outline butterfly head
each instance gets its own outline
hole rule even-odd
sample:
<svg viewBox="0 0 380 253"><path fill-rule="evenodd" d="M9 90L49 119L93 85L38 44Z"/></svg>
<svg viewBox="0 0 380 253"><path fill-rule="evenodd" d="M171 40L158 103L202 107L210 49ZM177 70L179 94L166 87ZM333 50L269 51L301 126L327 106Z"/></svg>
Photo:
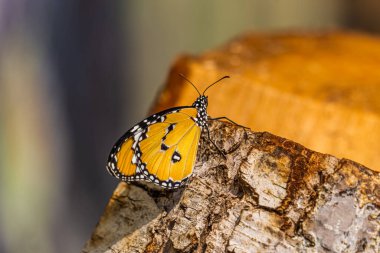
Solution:
<svg viewBox="0 0 380 253"><path fill-rule="evenodd" d="M192 107L196 108L198 112L197 116L194 120L198 126L203 127L207 127L207 122L208 118L207 111L208 102L208 98L205 94L208 89L217 83L226 78L229 78L229 76L225 76L219 79L213 83L206 87L202 94L199 91L195 85L183 75L179 73L179 75L192 85L195 89L198 92L199 96L193 104Z"/></svg>
<svg viewBox="0 0 380 253"><path fill-rule="evenodd" d="M206 110L208 105L208 96L206 96L202 95L198 97L195 101L192 106L198 109L198 110L202 109Z"/></svg>

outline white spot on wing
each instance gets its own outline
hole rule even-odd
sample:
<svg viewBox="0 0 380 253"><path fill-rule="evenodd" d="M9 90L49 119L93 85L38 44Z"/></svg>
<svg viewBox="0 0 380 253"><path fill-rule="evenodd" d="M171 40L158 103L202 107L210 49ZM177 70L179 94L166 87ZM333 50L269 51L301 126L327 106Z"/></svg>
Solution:
<svg viewBox="0 0 380 253"><path fill-rule="evenodd" d="M132 163L136 164L137 160L137 159L136 155L133 155L132 159Z"/></svg>
<svg viewBox="0 0 380 253"><path fill-rule="evenodd" d="M135 132L138 128L139 130L139 125L135 125L132 129L131 132Z"/></svg>
<svg viewBox="0 0 380 253"><path fill-rule="evenodd" d="M139 133L135 135L134 138L135 141L139 140L139 139L142 134L143 133Z"/></svg>

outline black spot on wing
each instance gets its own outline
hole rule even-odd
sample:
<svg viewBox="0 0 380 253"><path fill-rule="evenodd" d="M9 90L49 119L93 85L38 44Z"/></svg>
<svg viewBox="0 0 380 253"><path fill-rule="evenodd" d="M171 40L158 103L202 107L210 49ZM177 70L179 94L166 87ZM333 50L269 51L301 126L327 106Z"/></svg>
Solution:
<svg viewBox="0 0 380 253"><path fill-rule="evenodd" d="M168 150L170 148L168 146L163 143L161 145L161 150L164 151Z"/></svg>
<svg viewBox="0 0 380 253"><path fill-rule="evenodd" d="M176 150L173 154L171 159L173 163L179 162L181 159L181 157L180 152L179 154Z"/></svg>
<svg viewBox="0 0 380 253"><path fill-rule="evenodd" d="M173 122L172 125L171 123L167 129L167 133L169 133L174 129L175 125Z"/></svg>

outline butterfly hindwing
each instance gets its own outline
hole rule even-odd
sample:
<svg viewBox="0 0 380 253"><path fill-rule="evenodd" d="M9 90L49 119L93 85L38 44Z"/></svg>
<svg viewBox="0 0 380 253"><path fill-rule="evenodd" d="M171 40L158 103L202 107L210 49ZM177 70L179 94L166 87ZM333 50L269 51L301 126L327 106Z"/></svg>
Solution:
<svg viewBox="0 0 380 253"><path fill-rule="evenodd" d="M133 127L120 138L113 148L109 157L107 168L112 175L125 181L147 180L166 188L174 188L178 187L186 181L191 174L194 166L201 129L194 121L198 112L196 108L192 107L177 107L153 115Z"/></svg>
<svg viewBox="0 0 380 253"><path fill-rule="evenodd" d="M107 165L107 169L109 173L117 178L127 182L134 181L143 180L144 178L140 171L138 167L138 153L135 152L139 138L143 138L144 129L148 126L146 120L153 120L153 118L148 118L133 127L126 132L116 143L113 147L109 156Z"/></svg>

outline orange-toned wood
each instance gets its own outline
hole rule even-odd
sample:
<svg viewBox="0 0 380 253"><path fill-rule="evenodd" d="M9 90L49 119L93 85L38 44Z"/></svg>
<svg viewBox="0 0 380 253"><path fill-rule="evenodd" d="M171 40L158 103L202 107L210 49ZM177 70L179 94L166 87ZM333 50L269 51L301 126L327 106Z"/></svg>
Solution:
<svg viewBox="0 0 380 253"><path fill-rule="evenodd" d="M248 34L236 39L221 47L197 56L183 56L177 59L170 72L166 87L158 98L154 111L174 106L191 104L198 95L193 87L185 83L178 73L183 73L202 90L209 84L224 75L230 75L231 79L224 80L207 92L209 99L209 114L214 117L226 116L243 125L249 126L255 131L267 131L291 139L317 151L351 159L376 170L380 170L380 37L350 32L330 32L328 33L278 34Z"/></svg>

